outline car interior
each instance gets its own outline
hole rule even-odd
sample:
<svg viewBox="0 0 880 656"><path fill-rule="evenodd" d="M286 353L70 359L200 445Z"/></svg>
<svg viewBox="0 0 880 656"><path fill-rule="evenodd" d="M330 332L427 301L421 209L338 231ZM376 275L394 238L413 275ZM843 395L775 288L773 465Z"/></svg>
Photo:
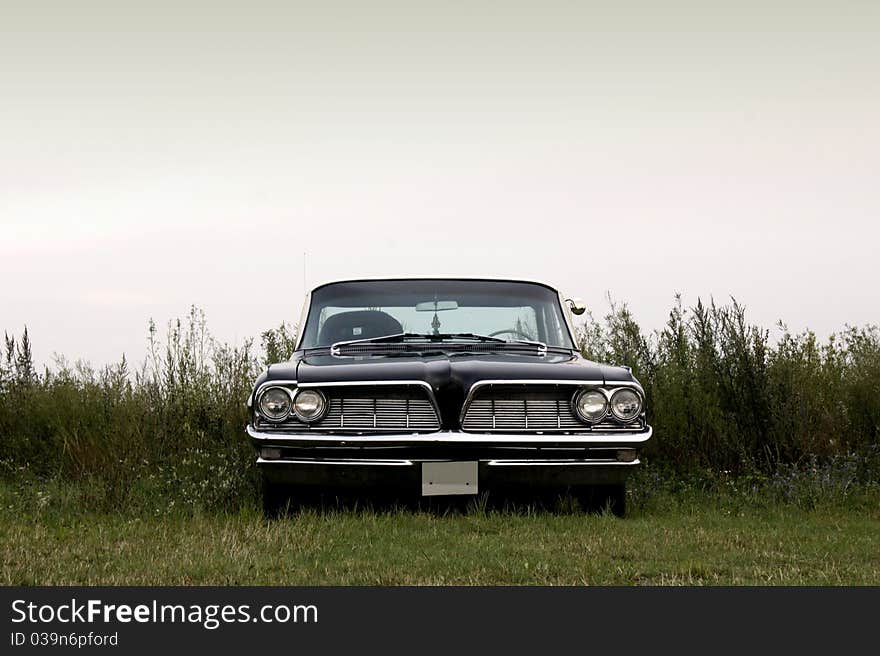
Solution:
<svg viewBox="0 0 880 656"><path fill-rule="evenodd" d="M323 324L319 337L319 343L328 344L342 341L374 338L403 332L402 325L392 316L384 312L376 310L359 310L343 312L329 316Z"/></svg>

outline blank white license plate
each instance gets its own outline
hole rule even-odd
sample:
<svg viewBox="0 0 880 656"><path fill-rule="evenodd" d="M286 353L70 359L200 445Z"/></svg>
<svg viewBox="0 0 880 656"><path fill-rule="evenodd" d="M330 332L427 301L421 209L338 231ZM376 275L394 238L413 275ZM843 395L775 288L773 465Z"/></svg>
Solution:
<svg viewBox="0 0 880 656"><path fill-rule="evenodd" d="M422 496L478 494L478 463L474 461L466 461L462 462L422 462Z"/></svg>

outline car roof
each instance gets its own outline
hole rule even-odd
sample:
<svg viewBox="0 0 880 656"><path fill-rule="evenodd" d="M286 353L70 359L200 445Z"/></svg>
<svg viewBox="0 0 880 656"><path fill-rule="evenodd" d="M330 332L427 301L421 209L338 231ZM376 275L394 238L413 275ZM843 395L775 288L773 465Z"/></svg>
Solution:
<svg viewBox="0 0 880 656"><path fill-rule="evenodd" d="M435 280L451 280L472 281L509 282L532 284L543 286L555 292L559 292L558 288L548 283L542 281L519 278L482 275L418 275L404 276L396 275L390 276L348 278L328 280L311 288L311 292L326 286L339 283L379 281Z"/></svg>

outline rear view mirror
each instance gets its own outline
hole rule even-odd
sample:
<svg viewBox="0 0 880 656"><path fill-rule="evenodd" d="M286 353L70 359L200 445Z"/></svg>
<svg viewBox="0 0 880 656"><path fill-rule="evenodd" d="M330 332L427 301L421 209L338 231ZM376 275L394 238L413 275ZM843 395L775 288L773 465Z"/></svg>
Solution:
<svg viewBox="0 0 880 656"><path fill-rule="evenodd" d="M575 315L582 315L586 310L586 306L583 300L579 298L570 299L566 299L566 303L567 303L571 311Z"/></svg>
<svg viewBox="0 0 880 656"><path fill-rule="evenodd" d="M458 301L450 300L448 301L429 301L417 303L415 307L416 311L421 312L434 312L458 309Z"/></svg>

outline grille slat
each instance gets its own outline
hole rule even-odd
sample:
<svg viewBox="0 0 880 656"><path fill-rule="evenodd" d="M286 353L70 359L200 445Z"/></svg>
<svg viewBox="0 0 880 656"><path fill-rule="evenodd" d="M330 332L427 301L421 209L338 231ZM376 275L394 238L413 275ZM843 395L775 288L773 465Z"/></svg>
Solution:
<svg viewBox="0 0 880 656"><path fill-rule="evenodd" d="M528 388L502 385L493 385L477 391L466 411L462 424L463 431L470 432L587 432L595 430L606 432L633 432L644 427L641 419L625 425L608 418L593 426L585 424L577 417L571 404L571 399L576 387L563 385L542 387L538 386Z"/></svg>

